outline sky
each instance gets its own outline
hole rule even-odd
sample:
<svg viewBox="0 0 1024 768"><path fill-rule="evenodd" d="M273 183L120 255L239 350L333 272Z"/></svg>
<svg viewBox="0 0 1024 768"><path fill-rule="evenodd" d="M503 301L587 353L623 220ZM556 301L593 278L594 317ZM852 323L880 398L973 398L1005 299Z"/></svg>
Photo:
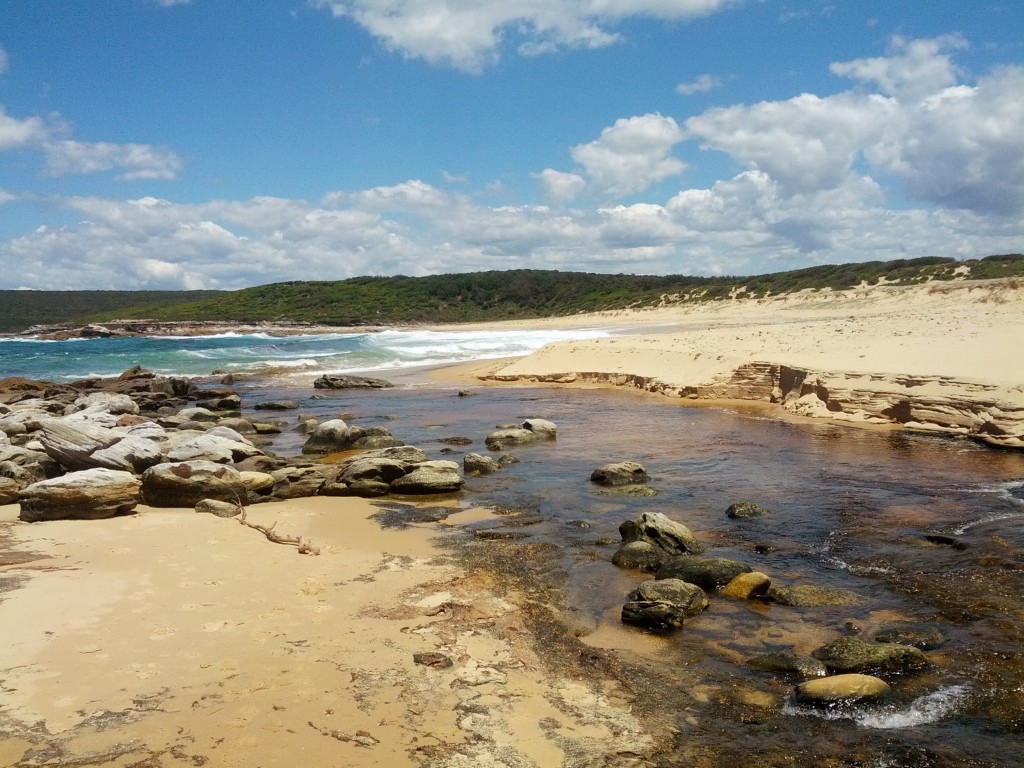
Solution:
<svg viewBox="0 0 1024 768"><path fill-rule="evenodd" d="M297 0L0 0L0 289L232 289L291 280L332 280L364 275L418 275L522 268L644 274L748 275L826 264L932 256L965 258L1024 251L1024 3L1016 0Z"/></svg>

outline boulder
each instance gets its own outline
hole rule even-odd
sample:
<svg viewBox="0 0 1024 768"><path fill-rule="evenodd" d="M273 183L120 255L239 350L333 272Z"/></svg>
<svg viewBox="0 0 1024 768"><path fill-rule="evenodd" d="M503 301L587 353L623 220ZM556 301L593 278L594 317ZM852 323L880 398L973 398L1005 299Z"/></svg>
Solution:
<svg viewBox="0 0 1024 768"><path fill-rule="evenodd" d="M815 650L811 656L821 661L833 672L874 672L882 674L900 674L921 670L928 665L927 659L921 650L912 646L892 643L881 643L868 641L855 637L842 637Z"/></svg>
<svg viewBox="0 0 1024 768"><path fill-rule="evenodd" d="M272 498L276 500L311 497L317 495L326 482L328 473L333 474L337 469L328 466L318 467L308 466L304 467L287 467L270 472L275 482Z"/></svg>
<svg viewBox="0 0 1024 768"><path fill-rule="evenodd" d="M27 522L63 519L100 519L131 513L140 501L140 480L130 472L100 468L91 468L35 483L24 489L19 496L21 507L19 518Z"/></svg>
<svg viewBox="0 0 1024 768"><path fill-rule="evenodd" d="M241 480L246 490L249 501L251 503L270 497L273 492L276 482L274 476L266 472L247 470L239 470Z"/></svg>
<svg viewBox="0 0 1024 768"><path fill-rule="evenodd" d="M464 457L463 462L464 470L467 475L486 475L491 474L501 469L501 464L493 458L475 453L469 453Z"/></svg>
<svg viewBox="0 0 1024 768"><path fill-rule="evenodd" d="M25 487L17 481L11 478L0 476L0 506L17 503L21 490Z"/></svg>
<svg viewBox="0 0 1024 768"><path fill-rule="evenodd" d="M458 471L458 464L450 461L428 461L416 465L410 472L395 480L390 483L390 488L393 493L414 495L448 493L459 491L464 482Z"/></svg>
<svg viewBox="0 0 1024 768"><path fill-rule="evenodd" d="M317 389L376 389L393 388L393 383L380 379L349 375L331 374L325 374L314 381L313 386Z"/></svg>
<svg viewBox="0 0 1024 768"><path fill-rule="evenodd" d="M40 441L45 453L67 470L74 471L92 468L103 468L135 472L140 472L160 462L162 456L161 445L145 436L145 430L133 432L133 428L113 429L85 422L74 422L64 419L44 419L40 422L41 430Z"/></svg>
<svg viewBox="0 0 1024 768"><path fill-rule="evenodd" d="M724 558L707 558L690 555L671 557L663 563L656 573L656 579L678 579L695 584L709 592L719 590L740 574L752 571L750 567L740 562Z"/></svg>
<svg viewBox="0 0 1024 768"><path fill-rule="evenodd" d="M612 558L612 563L620 568L652 572L658 569L666 557L664 551L648 541L633 541L621 545Z"/></svg>
<svg viewBox="0 0 1024 768"><path fill-rule="evenodd" d="M593 471L590 477L591 481L604 486L612 487L633 484L645 483L650 479L643 465L632 461L627 461L605 465Z"/></svg>
<svg viewBox="0 0 1024 768"><path fill-rule="evenodd" d="M332 419L319 424L307 440L302 449L302 454L321 454L339 452L350 448L359 439L366 436L366 430L360 427L351 427L344 421L340 419Z"/></svg>
<svg viewBox="0 0 1024 768"><path fill-rule="evenodd" d="M765 515L769 512L767 509L749 501L742 501L731 504L727 509L726 513L729 518L736 519L743 519Z"/></svg>
<svg viewBox="0 0 1024 768"><path fill-rule="evenodd" d="M767 600L783 605L797 607L815 607L857 605L862 602L862 598L855 593L844 589L805 584L801 585L772 585L766 593Z"/></svg>
<svg viewBox="0 0 1024 768"><path fill-rule="evenodd" d="M697 554L704 552L704 547L686 526L672 520L662 513L645 513L636 521L626 521L619 526L619 532L623 542L648 541L668 555Z"/></svg>
<svg viewBox="0 0 1024 768"><path fill-rule="evenodd" d="M880 628L874 635L874 641L884 643L894 643L913 646L922 650L931 650L938 647L944 643L946 638L942 631L933 625L909 622L886 625Z"/></svg>
<svg viewBox="0 0 1024 768"><path fill-rule="evenodd" d="M239 417L226 417L221 419L217 422L218 426L226 427L240 435L249 435L257 433L257 429L251 421L245 418Z"/></svg>
<svg viewBox="0 0 1024 768"><path fill-rule="evenodd" d="M198 400L195 407L216 411L227 411L236 412L240 410L241 406L241 399L239 395L233 393L229 394L216 395ZM202 419L194 419L202 421Z"/></svg>
<svg viewBox="0 0 1024 768"><path fill-rule="evenodd" d="M237 504L230 502L213 499L203 499L194 506L197 513L203 513L212 514L218 517L229 518L239 515L241 511L241 507Z"/></svg>
<svg viewBox="0 0 1024 768"><path fill-rule="evenodd" d="M193 508L199 501L209 498L230 502L248 503L246 484L238 471L233 467L209 461L199 461L162 463L148 469L142 474L142 495L145 503L157 507L184 507Z"/></svg>
<svg viewBox="0 0 1024 768"><path fill-rule="evenodd" d="M367 451L354 458L349 460L350 461L381 458L386 459L391 459L409 464L418 464L429 461L429 457L419 448L412 446L399 446Z"/></svg>
<svg viewBox="0 0 1024 768"><path fill-rule="evenodd" d="M668 631L680 628L687 617L700 613L708 607L707 596L698 586L675 579L666 579L658 581L651 580L642 583L628 595L621 613L621 622L657 631Z"/></svg>
<svg viewBox="0 0 1024 768"><path fill-rule="evenodd" d="M65 408L65 415L83 412L105 412L112 415L129 414L139 414L138 404L127 394L103 392L95 392L78 397L73 404Z"/></svg>
<svg viewBox="0 0 1024 768"><path fill-rule="evenodd" d="M201 407L190 407L181 409L177 414L178 418L188 422L217 422L220 417L209 409Z"/></svg>
<svg viewBox="0 0 1024 768"><path fill-rule="evenodd" d="M166 451L167 460L172 462L195 461L199 460L221 463L230 463L263 453L250 442L233 431L223 427L218 427L205 433L194 435L185 435L183 439L173 439Z"/></svg>
<svg viewBox="0 0 1024 768"><path fill-rule="evenodd" d="M488 449L496 451L501 450L508 445L522 445L537 442L557 439L557 426L552 422L542 419L527 419L520 425L501 425L485 439L485 444Z"/></svg>
<svg viewBox="0 0 1024 768"><path fill-rule="evenodd" d="M843 702L850 702L865 699L876 699L886 696L891 690L889 685L879 678L862 674L842 674L806 681L796 686L795 695L796 700L801 703L827 705Z"/></svg>
<svg viewBox="0 0 1024 768"><path fill-rule="evenodd" d="M275 411L292 410L296 410L300 407L298 402L290 400L285 400L281 401L272 401L255 404L254 409L257 410L271 410Z"/></svg>
<svg viewBox="0 0 1024 768"><path fill-rule="evenodd" d="M723 596L741 599L751 599L766 594L771 585L771 579L764 573L753 571L746 573L741 573L728 582L720 591Z"/></svg>
<svg viewBox="0 0 1024 768"><path fill-rule="evenodd" d="M347 484L360 481L371 480L388 484L406 474L413 468L414 464L389 458L358 457L353 460L344 464L335 481Z"/></svg>

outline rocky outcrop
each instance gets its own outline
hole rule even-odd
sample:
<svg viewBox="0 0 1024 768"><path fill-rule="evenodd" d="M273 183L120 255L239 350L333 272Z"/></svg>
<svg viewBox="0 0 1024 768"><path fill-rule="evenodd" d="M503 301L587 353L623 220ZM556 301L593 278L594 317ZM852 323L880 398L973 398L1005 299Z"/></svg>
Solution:
<svg viewBox="0 0 1024 768"><path fill-rule="evenodd" d="M67 470L74 471L95 468L103 468L134 472L140 472L160 462L162 454L161 445L148 436L151 432L148 427L109 428L85 422L76 422L65 419L42 419L39 424L41 428L40 442L48 455Z"/></svg>
<svg viewBox="0 0 1024 768"><path fill-rule="evenodd" d="M528 419L519 426L508 426L502 427L489 434L485 440L486 447L493 451L500 451L510 445L522 445L540 441L553 440L557 438L557 428L555 424L549 421L541 419Z"/></svg>
<svg viewBox="0 0 1024 768"><path fill-rule="evenodd" d="M131 513L140 501L140 480L130 472L99 468L93 468L38 482L25 488L19 495L21 520L28 522L63 519L101 519Z"/></svg>
<svg viewBox="0 0 1024 768"><path fill-rule="evenodd" d="M649 513L645 512L636 520L625 521L618 528L624 544L640 541L647 542L661 550L667 556L687 554L698 554L704 551L704 546L686 526L671 519L661 513Z"/></svg>
<svg viewBox="0 0 1024 768"><path fill-rule="evenodd" d="M761 506L749 501L742 501L731 504L726 511L727 517L734 519L743 519L762 516L768 513L768 510Z"/></svg>
<svg viewBox="0 0 1024 768"><path fill-rule="evenodd" d="M379 449L403 445L400 440L394 439L384 427L374 427L367 429L356 426L349 426L343 419L331 419L317 425L302 448L303 454L322 454L339 452L351 449Z"/></svg>
<svg viewBox="0 0 1024 768"><path fill-rule="evenodd" d="M381 379L349 375L331 374L325 374L314 381L313 386L318 389L381 389L394 387L391 382Z"/></svg>
<svg viewBox="0 0 1024 768"><path fill-rule="evenodd" d="M463 462L464 470L467 475L486 475L491 474L500 470L501 466L498 461L490 457L474 453L469 453L464 457Z"/></svg>
<svg viewBox="0 0 1024 768"><path fill-rule="evenodd" d="M840 421L898 425L910 429L971 437L996 446L1024 448L1024 386L990 384L942 375L913 376L900 374L817 370L754 360L736 368L728 378L710 383L672 384L654 377L622 373L587 372L538 374L492 374L482 378L497 381L529 381L549 383L592 383L634 388L671 397L697 400L736 399L778 404L791 414Z"/></svg>
<svg viewBox="0 0 1024 768"><path fill-rule="evenodd" d="M428 461L416 465L410 472L391 482L390 487L392 493L416 495L452 493L460 490L464 482L458 471L459 467L457 463L448 461Z"/></svg>

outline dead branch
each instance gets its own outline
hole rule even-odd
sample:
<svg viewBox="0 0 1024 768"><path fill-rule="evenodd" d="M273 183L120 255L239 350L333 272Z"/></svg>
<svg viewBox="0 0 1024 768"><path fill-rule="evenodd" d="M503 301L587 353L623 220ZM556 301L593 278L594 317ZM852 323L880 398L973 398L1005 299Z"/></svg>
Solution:
<svg viewBox="0 0 1024 768"><path fill-rule="evenodd" d="M281 544L296 546L300 554L320 555L320 549L303 536L284 536L273 531L276 522L269 527L250 522L246 518L246 509L239 499L235 502L239 510L238 523L262 532L270 542Z"/></svg>

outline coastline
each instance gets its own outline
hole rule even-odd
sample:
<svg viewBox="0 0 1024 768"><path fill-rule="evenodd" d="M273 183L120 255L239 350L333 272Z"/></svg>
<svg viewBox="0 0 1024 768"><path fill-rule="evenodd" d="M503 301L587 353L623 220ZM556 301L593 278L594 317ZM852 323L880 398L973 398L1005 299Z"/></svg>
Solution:
<svg viewBox="0 0 1024 768"><path fill-rule="evenodd" d="M885 286L788 295L772 299L740 300L537 321L543 328L615 328L615 334L598 339L550 344L537 352L518 359L458 365L429 374L438 382L626 387L667 396L689 405L743 401L771 406L765 412L780 418L821 419L858 426L906 429L971 437L997 447L1024 448L1024 356L1015 353L1024 337L1024 285L1015 279L900 286ZM486 327L523 327L519 321Z"/></svg>

